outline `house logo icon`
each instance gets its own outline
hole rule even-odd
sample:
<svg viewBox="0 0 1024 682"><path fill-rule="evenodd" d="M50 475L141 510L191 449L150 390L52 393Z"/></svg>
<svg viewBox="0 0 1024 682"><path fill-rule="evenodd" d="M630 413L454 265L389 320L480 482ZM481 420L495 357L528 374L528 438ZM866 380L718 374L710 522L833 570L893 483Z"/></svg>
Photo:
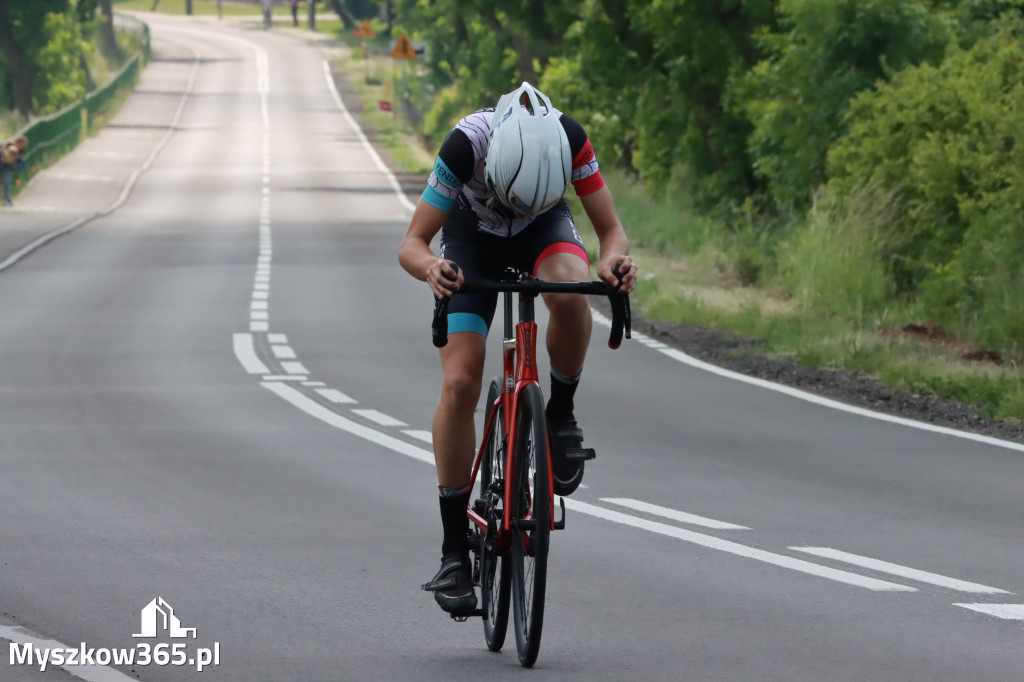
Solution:
<svg viewBox="0 0 1024 682"><path fill-rule="evenodd" d="M163 598L158 596L141 610L141 632L132 636L136 638L149 638L156 637L160 631L166 632L170 638L186 638L190 636L196 639L196 628L183 628L178 618L174 615L173 608Z"/></svg>

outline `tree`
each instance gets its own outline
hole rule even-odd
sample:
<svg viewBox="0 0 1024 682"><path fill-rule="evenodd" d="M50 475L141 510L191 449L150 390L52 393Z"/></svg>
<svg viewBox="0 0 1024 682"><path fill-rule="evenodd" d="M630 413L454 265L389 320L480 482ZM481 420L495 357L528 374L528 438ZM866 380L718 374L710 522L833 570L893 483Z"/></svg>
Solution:
<svg viewBox="0 0 1024 682"><path fill-rule="evenodd" d="M342 0L328 0L329 5L341 20L346 31L351 31L355 29L357 25L355 18ZM311 6L310 11L313 11Z"/></svg>
<svg viewBox="0 0 1024 682"><path fill-rule="evenodd" d="M727 0L711 3L700 0L589 0L581 5L578 15L542 82L572 105L605 160L619 160L642 175L653 190L663 192L676 168L687 169L700 198L711 205L724 200L739 202L752 191L754 180L745 146L750 127L745 117L725 106L730 80L756 62L760 56L753 35L759 26L770 25L774 17L772 0Z"/></svg>
<svg viewBox="0 0 1024 682"><path fill-rule="evenodd" d="M36 61L39 53L47 44L49 37L46 26L47 18L51 13L65 14L69 8L69 0L33 0L32 4L7 0L0 0L0 46L10 79L15 107L24 118L30 117L34 110L33 102L38 88L36 75L38 71ZM77 64L77 52L75 58Z"/></svg>
<svg viewBox="0 0 1024 682"><path fill-rule="evenodd" d="M90 78L87 69L82 68L86 54L93 48L84 40L80 23L68 12L63 13L53 12L45 15L44 27L46 42L34 55L35 74L33 80L32 104L33 110L42 113L52 113L82 98L88 90Z"/></svg>
<svg viewBox="0 0 1024 682"><path fill-rule="evenodd" d="M32 112L31 97L31 73L24 50L15 38L12 29L14 23L9 0L0 0L0 48L3 52L12 86L15 107L23 118L28 118Z"/></svg>
<svg viewBox="0 0 1024 682"><path fill-rule="evenodd" d="M102 18L99 24L100 43L101 49L107 57L119 61L123 60L124 55L117 41L114 29L113 20L113 13L111 0L99 0Z"/></svg>
<svg viewBox="0 0 1024 682"><path fill-rule="evenodd" d="M950 35L943 21L921 0L780 0L780 32L763 32L760 38L768 57L737 79L733 92L734 110L746 114L754 126L748 144L757 176L766 182L772 202L779 208L800 211L810 206L814 191L826 180L825 169L827 150L845 131L844 117L851 97L910 65L940 60Z"/></svg>

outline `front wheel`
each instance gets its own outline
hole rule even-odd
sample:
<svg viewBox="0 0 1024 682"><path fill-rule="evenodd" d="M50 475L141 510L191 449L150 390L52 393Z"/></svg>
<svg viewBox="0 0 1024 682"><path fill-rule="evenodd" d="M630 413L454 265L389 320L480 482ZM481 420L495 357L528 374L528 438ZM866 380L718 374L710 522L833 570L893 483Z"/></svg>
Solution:
<svg viewBox="0 0 1024 682"><path fill-rule="evenodd" d="M499 556L497 550L498 530L503 522L505 469L504 418L504 408L500 404L495 410L492 426L481 462L480 481L480 496L484 503L482 514L488 523L488 532L480 538L480 583L483 601L485 642L490 651L501 651L506 635L510 601L510 577L508 559ZM501 382L496 379L491 382L485 409L489 415L501 389Z"/></svg>
<svg viewBox="0 0 1024 682"><path fill-rule="evenodd" d="M541 392L535 383L522 389L517 402L513 447L515 448L511 476L511 551L512 597L518 656L523 667L532 667L538 655L543 624L547 561L551 520L550 468L547 429Z"/></svg>

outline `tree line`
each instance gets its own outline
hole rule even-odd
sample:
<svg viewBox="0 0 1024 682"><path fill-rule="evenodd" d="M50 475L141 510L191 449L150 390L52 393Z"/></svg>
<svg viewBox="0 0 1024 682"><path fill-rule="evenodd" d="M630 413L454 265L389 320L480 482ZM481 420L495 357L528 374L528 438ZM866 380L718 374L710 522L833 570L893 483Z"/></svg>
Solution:
<svg viewBox="0 0 1024 682"><path fill-rule="evenodd" d="M1018 104L1024 100L1024 0L428 0L398 0L394 5L399 27L429 44L425 76L435 92L424 130L436 143L461 114L492 103L523 79L533 82L585 125L603 164L623 168L644 182L653 197L684 191L704 211L734 231L756 231L771 249L793 248L816 214L859 217L858 257L869 259L879 278L875 299L922 301L931 317L1001 348L1024 355L1024 129ZM782 259L774 266L785 276Z"/></svg>

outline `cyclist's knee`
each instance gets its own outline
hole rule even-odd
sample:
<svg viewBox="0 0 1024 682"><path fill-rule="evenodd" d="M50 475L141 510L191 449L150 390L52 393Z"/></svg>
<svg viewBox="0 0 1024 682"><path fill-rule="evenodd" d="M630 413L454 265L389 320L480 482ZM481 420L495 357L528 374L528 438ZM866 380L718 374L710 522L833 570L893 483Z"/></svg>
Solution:
<svg viewBox="0 0 1024 682"><path fill-rule="evenodd" d="M471 410L475 408L481 392L481 377L474 372L451 367L445 373L442 384L442 399L448 401L451 406L458 410Z"/></svg>
<svg viewBox="0 0 1024 682"><path fill-rule="evenodd" d="M574 253L563 252L550 255L537 265L537 276L547 281L579 281L587 279L589 275L589 265L586 260Z"/></svg>
<svg viewBox="0 0 1024 682"><path fill-rule="evenodd" d="M577 294L548 294L544 296L544 301L551 315L557 317L564 319L569 318L583 320L589 313L589 308L587 300L585 296Z"/></svg>

